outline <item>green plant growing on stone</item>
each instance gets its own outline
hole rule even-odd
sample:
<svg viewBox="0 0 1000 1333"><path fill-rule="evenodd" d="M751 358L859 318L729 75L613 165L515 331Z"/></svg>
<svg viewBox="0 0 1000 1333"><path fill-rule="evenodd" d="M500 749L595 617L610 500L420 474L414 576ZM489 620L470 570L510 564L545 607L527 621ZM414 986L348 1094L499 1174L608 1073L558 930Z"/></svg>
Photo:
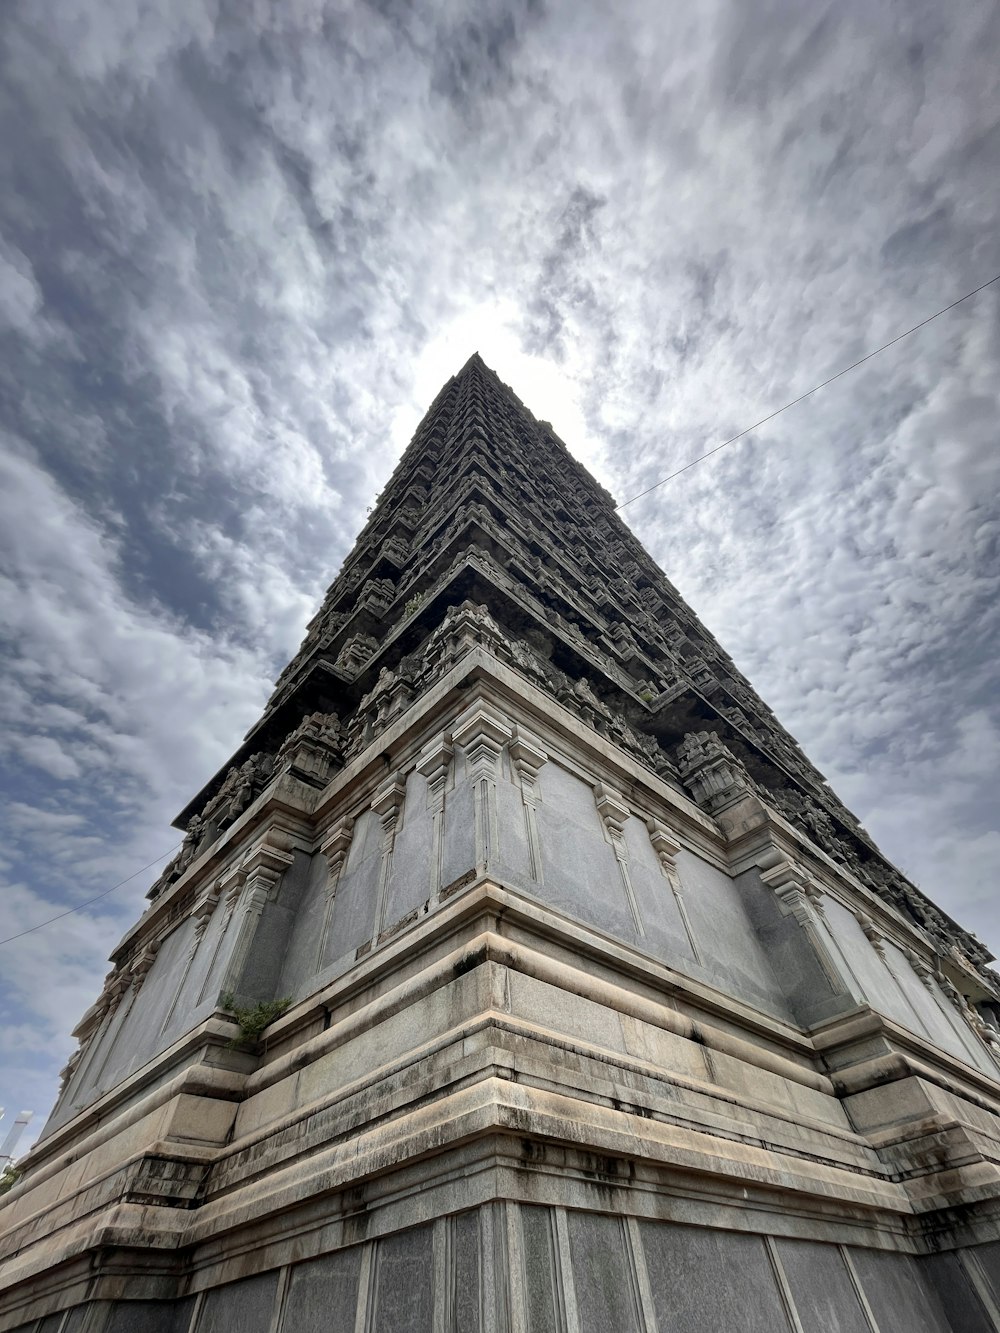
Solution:
<svg viewBox="0 0 1000 1333"><path fill-rule="evenodd" d="M410 597L404 605L404 614L409 615L413 612L420 606L424 599L423 595L417 593Z"/></svg>
<svg viewBox="0 0 1000 1333"><path fill-rule="evenodd" d="M263 1032L268 1026L285 1013L292 1003L291 997L285 997L267 1002L260 1002L250 1007L241 1007L235 1003L235 997L231 994L227 994L222 997L222 1006L235 1017L240 1029L240 1036L227 1043L227 1049L244 1049L257 1044Z"/></svg>
<svg viewBox="0 0 1000 1333"><path fill-rule="evenodd" d="M21 1172L11 1165L7 1164L0 1173L0 1195L7 1193L17 1184L21 1177Z"/></svg>
<svg viewBox="0 0 1000 1333"><path fill-rule="evenodd" d="M645 703L651 703L654 697L652 691L644 690L639 693L639 699Z"/></svg>

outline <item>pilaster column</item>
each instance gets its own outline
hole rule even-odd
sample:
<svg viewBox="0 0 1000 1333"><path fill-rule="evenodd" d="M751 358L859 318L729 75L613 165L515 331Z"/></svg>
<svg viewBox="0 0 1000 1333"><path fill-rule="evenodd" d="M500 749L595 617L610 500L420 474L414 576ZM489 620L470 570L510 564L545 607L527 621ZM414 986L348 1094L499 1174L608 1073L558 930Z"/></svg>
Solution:
<svg viewBox="0 0 1000 1333"><path fill-rule="evenodd" d="M641 915L630 877L628 851L624 835L624 826L631 813L620 794L602 783L598 783L594 789L596 806L605 828L606 835L613 849L619 868L626 897L637 933L642 937L645 933Z"/></svg>
<svg viewBox="0 0 1000 1333"><path fill-rule="evenodd" d="M464 748L469 776L474 788L475 812L476 861L478 873L484 873L497 858L499 850L499 833L496 803L496 785L499 761L504 745L512 739L512 729L506 720L484 703L478 701L460 717L453 730L453 739Z"/></svg>
<svg viewBox="0 0 1000 1333"><path fill-rule="evenodd" d="M916 952L909 948L903 948L903 952L912 969L929 992L937 998L937 988L935 984L933 970Z"/></svg>
<svg viewBox="0 0 1000 1333"><path fill-rule="evenodd" d="M166 1011L159 1030L161 1034L166 1031L172 1019L182 992L190 973L201 942L205 934L218 901L220 886L216 880L210 891L196 903L191 913L194 924L191 941L170 1003Z"/></svg>
<svg viewBox="0 0 1000 1333"><path fill-rule="evenodd" d="M191 942L188 953L188 962L192 961L206 932L218 900L212 896L208 896L196 905L192 914L195 923Z"/></svg>
<svg viewBox="0 0 1000 1333"><path fill-rule="evenodd" d="M109 1009L108 1024L121 1005L125 1001L117 1032L100 1055L93 1073L95 1083L104 1073L111 1051L118 1041L122 1028L131 1014L160 946L160 941L156 939L149 942L141 949L128 965L123 975L119 974L115 990L113 1007Z"/></svg>
<svg viewBox="0 0 1000 1333"><path fill-rule="evenodd" d="M445 787L454 752L454 746L444 733L440 733L425 748L417 760L416 769L427 779L427 809L432 819L429 896L432 900L437 897L441 888L444 836Z"/></svg>
<svg viewBox="0 0 1000 1333"><path fill-rule="evenodd" d="M704 961L698 946L687 910L679 874L676 863L676 858L681 848L681 844L661 821L650 818L647 822L650 840L659 861L662 871L670 886L687 939L695 960L700 963Z"/></svg>
<svg viewBox="0 0 1000 1333"><path fill-rule="evenodd" d="M382 826L381 861L374 918L373 945L384 927L384 922L388 885L391 874L393 853L400 812L404 803L406 787L405 779L400 772L396 772L379 787L373 798L371 807L378 817Z"/></svg>
<svg viewBox="0 0 1000 1333"><path fill-rule="evenodd" d="M241 899L242 910L236 939L226 969L221 989L223 994L236 994L242 977L265 905L274 898L283 873L293 862L292 854L276 845L277 838L283 837L279 831L273 829L268 831L243 859L242 866L245 878Z"/></svg>
<svg viewBox="0 0 1000 1333"><path fill-rule="evenodd" d="M859 910L855 910L853 914L867 939L882 962L886 964L886 956L883 936L868 916Z"/></svg>
<svg viewBox="0 0 1000 1333"><path fill-rule="evenodd" d="M217 906L222 903L223 917L216 939L212 955L198 999L198 1004L206 999L215 969L222 952L227 932L241 894L246 878L246 872L240 862L229 866L216 881L212 892L212 896Z"/></svg>
<svg viewBox="0 0 1000 1333"><path fill-rule="evenodd" d="M773 890L783 915L792 916L801 928L835 994L849 996L863 1003L868 1002L864 989L827 921L822 904L822 892L803 868L787 858L774 847L759 858L758 865L762 881Z"/></svg>
<svg viewBox="0 0 1000 1333"><path fill-rule="evenodd" d="M73 1078L78 1074L82 1083L86 1066L93 1065L125 995L132 993L128 975L122 970L114 970L106 976L101 995L98 1000L86 1013L72 1033L81 1044L61 1073L60 1096L65 1092ZM106 1056L100 1058L102 1067Z"/></svg>
<svg viewBox="0 0 1000 1333"><path fill-rule="evenodd" d="M888 973L901 999L904 1011L909 1011L915 1030L934 1040L932 1032L915 1006L899 973L899 962L894 967L893 958L886 946L885 937L876 925L865 913L858 909L853 913L867 939ZM917 956L908 948L900 943L895 946L903 958L904 965L908 965L921 982L934 994L932 977L928 968L913 966ZM956 1029L961 1040L965 1041L967 1031L963 1028ZM962 1013L962 1004L958 1008Z"/></svg>
<svg viewBox="0 0 1000 1333"><path fill-rule="evenodd" d="M949 1001L981 1041L986 1045L994 1059L1000 1058L1000 1036L975 1010L969 1001L941 971L934 976L941 992Z"/></svg>
<svg viewBox="0 0 1000 1333"><path fill-rule="evenodd" d="M138 954L129 967L133 997L137 997L153 964L160 945L160 940L153 940L148 943Z"/></svg>
<svg viewBox="0 0 1000 1333"><path fill-rule="evenodd" d="M522 798L529 851L531 877L539 884L543 882L543 868L536 810L541 798L538 790L537 777L539 770L548 760L548 754L522 733L519 727L515 726L514 737L509 746L511 762L519 780Z"/></svg>
<svg viewBox="0 0 1000 1333"><path fill-rule="evenodd" d="M1000 1037L993 1032L965 998L956 990L960 1003L956 1006L952 997L947 997L939 984L932 967L917 953L909 947L903 947L902 951L910 967L930 994L948 1024L954 1026L953 1015L946 1002L947 998L965 1021L958 1031L962 1042L974 1055L979 1054L975 1039L985 1043L994 1056Z"/></svg>
<svg viewBox="0 0 1000 1333"><path fill-rule="evenodd" d="M320 968L325 955L332 922L336 893L352 842L355 822L353 816L345 816L336 821L323 837L319 849L327 864L327 876L324 893L324 910L315 959L315 970Z"/></svg>

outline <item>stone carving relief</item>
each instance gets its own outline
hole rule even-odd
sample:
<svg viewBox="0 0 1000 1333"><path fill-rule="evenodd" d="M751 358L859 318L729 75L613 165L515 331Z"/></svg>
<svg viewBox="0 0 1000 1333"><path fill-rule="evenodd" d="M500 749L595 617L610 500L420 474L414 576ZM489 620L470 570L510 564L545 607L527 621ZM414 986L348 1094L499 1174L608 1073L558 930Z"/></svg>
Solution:
<svg viewBox="0 0 1000 1333"><path fill-rule="evenodd" d="M274 761L271 755L258 751L240 765L230 768L218 792L206 805L201 813L203 824L218 831L232 824L248 807L270 781L274 771Z"/></svg>
<svg viewBox="0 0 1000 1333"><path fill-rule="evenodd" d="M380 579L369 579L364 585L357 597L356 608L367 610L377 618L381 618L391 604L395 595L395 585L391 579L384 578Z"/></svg>
<svg viewBox="0 0 1000 1333"><path fill-rule="evenodd" d="M147 898L154 900L182 876L196 856L202 845L213 840L242 814L269 783L274 773L274 758L259 751L239 765L232 766L228 771L218 791L206 804L200 814L193 815L188 823L181 849L166 867L147 894Z"/></svg>
<svg viewBox="0 0 1000 1333"><path fill-rule="evenodd" d="M302 742L324 747L336 753L340 753L342 733L339 716L335 713L314 712L304 717L295 729L289 733L276 754L276 764L280 766L285 763Z"/></svg>
<svg viewBox="0 0 1000 1333"><path fill-rule="evenodd" d="M629 808L620 794L603 783L598 783L594 789L595 803L608 841L613 849L626 899L636 934L641 937L646 933L631 877L628 845L624 834L625 826L630 816Z"/></svg>
<svg viewBox="0 0 1000 1333"><path fill-rule="evenodd" d="M349 758L359 752L386 729L412 698L419 678L419 660L415 657L402 658L395 670L383 667L372 690L362 698L348 726L344 755Z"/></svg>
<svg viewBox="0 0 1000 1333"><path fill-rule="evenodd" d="M362 634L354 634L344 643L336 660L336 666L346 671L357 672L371 657L378 648L378 641L370 635Z"/></svg>
<svg viewBox="0 0 1000 1333"><path fill-rule="evenodd" d="M409 561L411 553L410 544L397 534L391 534L381 546L381 555L402 570Z"/></svg>
<svg viewBox="0 0 1000 1333"><path fill-rule="evenodd" d="M793 788L786 787L773 791L772 797L782 814L811 837L813 841L834 859L842 859L841 839L829 814L812 798Z"/></svg>
<svg viewBox="0 0 1000 1333"><path fill-rule="evenodd" d="M185 831L180 849L165 867L146 895L147 899L154 900L169 885L180 878L195 858L206 833L206 821L196 814L192 816Z"/></svg>
<svg viewBox="0 0 1000 1333"><path fill-rule="evenodd" d="M332 611L328 609L339 589L335 586L327 594L322 608L310 623L297 653L279 675L267 705L269 710L287 693L287 688L298 673L311 653L321 651L330 645L348 618L347 613Z"/></svg>
<svg viewBox="0 0 1000 1333"><path fill-rule="evenodd" d="M715 731L687 733L676 749L677 767L681 780L690 792L697 805L713 816L747 795L761 795L761 789L751 778L743 765L721 740Z"/></svg>
<svg viewBox="0 0 1000 1333"><path fill-rule="evenodd" d="M442 675L473 647L482 647L523 674L554 697L593 729L612 740L662 777L676 779L676 769L654 739L634 730L621 714L610 709L597 695L586 677L575 680L542 658L526 641L509 639L485 607L466 601L459 606L449 608L441 624L430 637L419 654L406 659L404 679L408 690L424 688ZM361 746L356 736L378 734L381 724L377 718L368 720L367 729L352 725L351 753ZM384 673L383 692L395 686L399 673ZM359 706L359 714L370 711L376 695L377 688Z"/></svg>
<svg viewBox="0 0 1000 1333"><path fill-rule="evenodd" d="M362 564L359 560L351 568L341 575L338 581L338 593L354 591L360 584L364 576Z"/></svg>
<svg viewBox="0 0 1000 1333"><path fill-rule="evenodd" d="M310 714L288 735L275 756L275 772L291 772L296 777L315 786L325 786L341 762L344 739L339 717L334 713L315 712Z"/></svg>

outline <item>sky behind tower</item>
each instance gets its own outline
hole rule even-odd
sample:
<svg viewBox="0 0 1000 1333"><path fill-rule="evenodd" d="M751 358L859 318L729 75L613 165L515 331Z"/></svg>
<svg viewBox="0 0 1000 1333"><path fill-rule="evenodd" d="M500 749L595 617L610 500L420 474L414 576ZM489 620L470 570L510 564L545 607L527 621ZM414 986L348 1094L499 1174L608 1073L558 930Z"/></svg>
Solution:
<svg viewBox="0 0 1000 1333"><path fill-rule="evenodd" d="M233 750L256 716L420 417L443 382L476 349L621 501L1000 271L1000 10L991 0L719 1L668 3L335 4L312 0L62 0L57 9L13 0L0 10L0 616L2 620L2 935L12 935L88 898L172 848L170 820ZM995 870L1000 860L998 630L1000 283L749 437L626 509L627 522L891 858L957 919L1000 949ZM97 995L110 949L140 911L154 868L103 901L0 949L0 1105L48 1112L74 1023Z"/></svg>

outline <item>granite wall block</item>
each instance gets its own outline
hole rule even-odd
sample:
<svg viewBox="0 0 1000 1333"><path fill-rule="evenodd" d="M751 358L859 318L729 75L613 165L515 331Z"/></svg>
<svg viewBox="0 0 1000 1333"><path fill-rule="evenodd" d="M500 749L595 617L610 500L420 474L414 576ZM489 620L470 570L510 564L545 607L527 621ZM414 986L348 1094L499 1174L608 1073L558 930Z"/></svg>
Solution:
<svg viewBox="0 0 1000 1333"><path fill-rule="evenodd" d="M206 1294L199 1313L195 1333L270 1333L278 1280L277 1270L250 1277L209 1290Z"/></svg>
<svg viewBox="0 0 1000 1333"><path fill-rule="evenodd" d="M429 1224L391 1235L378 1241L372 1292L373 1308L368 1320L368 1327L375 1333L433 1333L434 1318L433 1261L433 1229Z"/></svg>
<svg viewBox="0 0 1000 1333"><path fill-rule="evenodd" d="M852 1248L849 1254L881 1333L969 1333L966 1329L954 1331L945 1315L940 1300L915 1259L908 1255Z"/></svg>
<svg viewBox="0 0 1000 1333"><path fill-rule="evenodd" d="M292 1267L282 1318L282 1327L286 1333L354 1333L362 1250L362 1246L354 1246Z"/></svg>
<svg viewBox="0 0 1000 1333"><path fill-rule="evenodd" d="M835 1245L779 1239L775 1243L775 1248L803 1329L813 1333L871 1333L870 1326L856 1292L853 1281L839 1247Z"/></svg>
<svg viewBox="0 0 1000 1333"><path fill-rule="evenodd" d="M663 1222L642 1222L640 1229L658 1327L671 1333L704 1333L708 1330L737 1330L741 1333L791 1333L791 1327L762 1237L737 1233L685 1227Z"/></svg>

